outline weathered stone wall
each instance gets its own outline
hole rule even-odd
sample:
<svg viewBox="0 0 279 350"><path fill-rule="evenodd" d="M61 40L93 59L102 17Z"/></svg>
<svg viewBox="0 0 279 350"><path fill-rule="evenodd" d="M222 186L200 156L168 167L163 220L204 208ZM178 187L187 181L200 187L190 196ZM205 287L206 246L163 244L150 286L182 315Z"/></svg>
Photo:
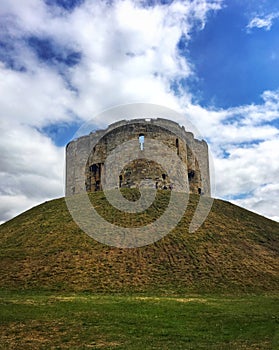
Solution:
<svg viewBox="0 0 279 350"><path fill-rule="evenodd" d="M160 189L169 188L178 190L186 187L192 193L203 193L210 196L210 185L207 142L194 139L193 134L185 131L184 127L180 127L177 123L164 119L137 119L128 121L124 120L110 125L106 130L101 130L79 138L69 143L66 149L66 195L80 193L84 191L96 191L102 189L102 183L103 177L110 179L106 186L111 188L120 187L137 187L141 186L148 187L153 186ZM110 165L106 160L121 146L121 160L117 154L110 160ZM172 179L159 160L163 159L168 168L172 167ZM144 135L144 149L140 150L139 135ZM118 169L117 165L125 160L123 167ZM180 163L185 164L185 169L180 167ZM152 160L147 154L155 155ZM170 151L166 153L166 148Z"/></svg>

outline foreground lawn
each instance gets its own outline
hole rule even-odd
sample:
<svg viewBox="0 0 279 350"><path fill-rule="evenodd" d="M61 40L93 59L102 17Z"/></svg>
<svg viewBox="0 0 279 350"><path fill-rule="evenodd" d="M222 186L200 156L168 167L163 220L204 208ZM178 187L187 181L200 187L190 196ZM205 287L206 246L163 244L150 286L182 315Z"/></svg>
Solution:
<svg viewBox="0 0 279 350"><path fill-rule="evenodd" d="M0 291L0 349L132 349L184 349L227 349L279 349L279 329L278 299L274 296L243 296L239 297L217 296L177 296L125 295L69 294L53 294L45 292L14 292Z"/></svg>

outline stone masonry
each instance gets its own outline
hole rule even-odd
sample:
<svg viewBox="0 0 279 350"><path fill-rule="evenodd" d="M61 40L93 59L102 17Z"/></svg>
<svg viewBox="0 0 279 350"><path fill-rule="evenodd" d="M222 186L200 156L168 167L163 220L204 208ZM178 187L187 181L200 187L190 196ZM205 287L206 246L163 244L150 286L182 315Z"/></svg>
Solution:
<svg viewBox="0 0 279 350"><path fill-rule="evenodd" d="M81 193L85 191L90 192L102 190L102 184L105 178L107 188L127 188L148 187L176 190L186 187L190 193L202 194L210 196L210 185L208 147L206 141L195 139L192 133L170 120L158 118L156 119L145 119L123 120L110 125L106 130L99 130L71 141L66 148L66 196ZM171 179L163 164L172 167L174 171ZM125 160L123 166L117 167L120 151L121 149L122 161ZM152 159L146 156L147 148L156 157ZM112 152L116 153L109 163L105 162ZM184 164L185 171L178 165L179 161Z"/></svg>

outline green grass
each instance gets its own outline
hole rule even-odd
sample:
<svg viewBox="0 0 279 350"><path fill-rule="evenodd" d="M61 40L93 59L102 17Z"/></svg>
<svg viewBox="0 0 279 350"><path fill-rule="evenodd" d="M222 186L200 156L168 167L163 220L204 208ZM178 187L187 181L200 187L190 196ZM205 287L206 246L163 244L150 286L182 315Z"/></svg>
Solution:
<svg viewBox="0 0 279 350"><path fill-rule="evenodd" d="M16 292L0 291L0 349L120 349L138 350L159 349L194 349L236 349L278 349L278 333L279 329L278 300L275 295L211 296L205 295L169 296L135 294L127 295L105 295L78 293L73 294L67 293L60 294L28 292Z"/></svg>
<svg viewBox="0 0 279 350"><path fill-rule="evenodd" d="M47 202L35 207L0 226L0 288L11 290L27 289L77 292L85 291L96 292L145 292L153 294L162 293L170 294L183 293L258 293L273 292L279 289L279 223L267 219L224 201L214 200L211 212L201 227L195 233L189 233L188 228L200 196L191 195L187 210L178 225L167 235L156 243L133 249L123 249L106 246L96 241L83 232L75 223L69 213L63 198ZM170 191L159 191L154 204L144 212L137 215L120 212L108 203L103 192L93 193L89 196L97 211L110 222L128 227L146 225L162 215L169 201ZM132 190L126 189L123 193L131 200L136 199L138 194Z"/></svg>
<svg viewBox="0 0 279 350"><path fill-rule="evenodd" d="M175 229L162 239L150 245L133 249L123 249L105 246L83 233L70 216L63 198L41 204L0 226L0 350L41 349L108 349L147 350L151 349L176 350L198 349L229 350L279 350L279 312L278 308L279 270L278 260L279 246L279 224L224 201L214 200L211 212L201 227L195 233L189 233L188 227L200 197L191 195L187 210ZM90 199L98 212L110 222L127 227L146 225L161 216L168 204L170 192L160 190L153 205L145 211L137 215L121 212L110 206L102 192L90 194ZM136 191L126 190L122 194L132 202L138 198Z"/></svg>

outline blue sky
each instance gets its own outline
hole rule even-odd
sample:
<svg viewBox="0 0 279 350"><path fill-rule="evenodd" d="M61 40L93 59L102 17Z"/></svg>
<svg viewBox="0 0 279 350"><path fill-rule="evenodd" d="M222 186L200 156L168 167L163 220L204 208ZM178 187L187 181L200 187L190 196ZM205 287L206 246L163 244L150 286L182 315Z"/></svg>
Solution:
<svg viewBox="0 0 279 350"><path fill-rule="evenodd" d="M26 0L22 2L13 0L0 3L0 109L1 123L0 160L1 167L0 208L0 222L4 221L42 201L64 196L64 148L80 126L93 118L95 127L103 127L115 120L98 120L98 112L117 105L136 102L146 102L164 105L184 114L199 130L210 146L215 171L216 197L226 199L278 221L279 185L278 181L279 163L279 3L271 0L190 0L160 1L110 0ZM183 124L186 118L177 121Z"/></svg>
<svg viewBox="0 0 279 350"><path fill-rule="evenodd" d="M195 67L196 75L191 87L193 91L203 106L214 106L220 108L225 108L254 103L261 103L261 93L266 90L274 90L278 88L279 74L278 66L279 60L279 21L274 21L271 31L255 27L248 30L247 25L251 15L248 11L247 1L227 1L224 8L211 16L203 30L195 32L190 42L183 51L189 56ZM273 5L270 11L266 1L266 8L258 13L267 14L271 11L279 11L279 2L276 9ZM254 11L258 8L255 4Z"/></svg>

